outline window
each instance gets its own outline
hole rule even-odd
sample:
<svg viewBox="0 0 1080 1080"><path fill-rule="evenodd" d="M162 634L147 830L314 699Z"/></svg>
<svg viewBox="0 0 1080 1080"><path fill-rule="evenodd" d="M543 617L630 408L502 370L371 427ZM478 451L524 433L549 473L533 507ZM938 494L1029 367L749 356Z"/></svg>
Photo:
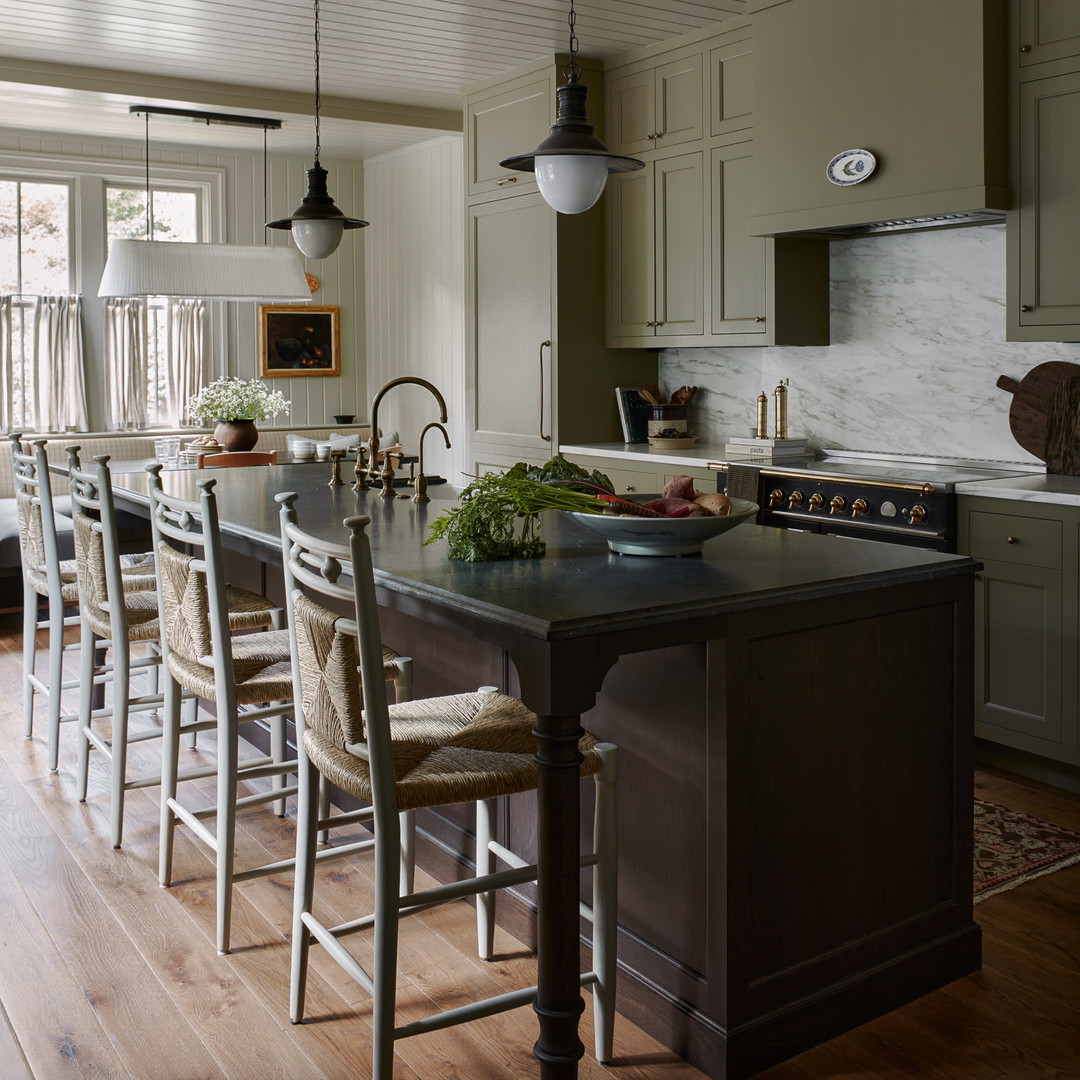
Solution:
<svg viewBox="0 0 1080 1080"><path fill-rule="evenodd" d="M205 306L201 301L158 299L106 302L106 354L111 382L110 424L117 427L173 426L184 422L184 409L192 387L201 384L206 328ZM115 239L144 239L149 232L154 241L198 242L199 238L200 196L199 190L152 189L149 222L145 187L107 183L105 190L107 243Z"/></svg>
<svg viewBox="0 0 1080 1080"><path fill-rule="evenodd" d="M0 293L23 295L59 295L72 293L70 206L70 187L68 183L5 179L0 178Z"/></svg>

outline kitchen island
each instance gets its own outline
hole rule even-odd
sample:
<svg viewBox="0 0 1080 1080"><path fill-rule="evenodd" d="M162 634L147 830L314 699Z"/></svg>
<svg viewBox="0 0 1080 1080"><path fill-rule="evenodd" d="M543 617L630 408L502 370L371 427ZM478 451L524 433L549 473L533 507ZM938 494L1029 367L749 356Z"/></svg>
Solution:
<svg viewBox="0 0 1080 1080"><path fill-rule="evenodd" d="M420 504L313 483L307 466L278 466L215 472L222 522L232 548L272 569L281 558L274 492L298 490L301 527L338 538L346 515L368 513L385 642L416 658L416 692L427 695L494 682L521 696L539 715L539 794L506 801L502 817L512 847L536 843L542 875L538 903L540 976L538 1056L545 1079L576 1075L578 1013L576 925L579 797L575 760L578 723L620 744L620 1010L713 1077L742 1078L978 968L981 936L972 918L972 579L978 564L968 558L741 525L687 558L615 556L591 533L553 515L542 526L550 549L543 559L486 564L450 562L442 544L421 546L429 524L449 503ZM432 838L430 868L452 874L454 859L470 859L468 818L453 809L420 822ZM118 497L128 509L146 508L145 477L117 477ZM206 474L170 473L166 489L190 497ZM511 928L528 937L526 894L519 906L501 908Z"/></svg>

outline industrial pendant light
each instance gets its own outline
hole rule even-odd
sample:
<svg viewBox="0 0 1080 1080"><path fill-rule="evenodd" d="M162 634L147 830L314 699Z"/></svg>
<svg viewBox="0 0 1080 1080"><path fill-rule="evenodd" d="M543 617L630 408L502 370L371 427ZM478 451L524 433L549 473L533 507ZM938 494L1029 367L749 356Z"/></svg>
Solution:
<svg viewBox="0 0 1080 1080"><path fill-rule="evenodd" d="M368 225L367 221L346 217L328 194L326 181L327 171L320 165L320 49L319 0L314 0L314 88L315 150L313 167L307 171L307 191L300 205L290 217L268 222L267 228L290 229L297 247L306 257L319 259L327 257L338 248L344 229L362 228Z"/></svg>
<svg viewBox="0 0 1080 1080"><path fill-rule="evenodd" d="M98 292L98 297L140 297L145 296L274 301L296 303L312 301L304 268L296 251L290 248L216 243L192 243L154 240L149 150L149 122L151 114L208 124L261 127L264 134L264 192L266 172L266 129L281 127L280 120L143 105L131 105L128 113L145 116L146 239L112 239Z"/></svg>
<svg viewBox="0 0 1080 1080"><path fill-rule="evenodd" d="M644 161L611 153L596 135L587 118L586 104L587 88L578 78L580 70L575 59L579 45L575 30L576 17L572 0L568 17L570 62L566 70L567 82L557 89L557 116L549 134L532 153L507 158L500 161L502 168L535 172L541 195L557 212L568 214L582 213L592 207L603 192L608 173L634 171L644 167Z"/></svg>

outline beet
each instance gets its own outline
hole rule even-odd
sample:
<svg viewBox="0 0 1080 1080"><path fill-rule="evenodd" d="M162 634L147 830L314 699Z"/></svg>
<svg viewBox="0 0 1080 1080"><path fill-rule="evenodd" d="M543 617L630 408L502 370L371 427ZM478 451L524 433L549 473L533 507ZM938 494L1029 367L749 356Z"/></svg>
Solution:
<svg viewBox="0 0 1080 1080"><path fill-rule="evenodd" d="M708 516L705 510L692 501L684 498L668 496L664 496L660 498L652 500L644 505L649 509L656 511L666 517L689 517Z"/></svg>

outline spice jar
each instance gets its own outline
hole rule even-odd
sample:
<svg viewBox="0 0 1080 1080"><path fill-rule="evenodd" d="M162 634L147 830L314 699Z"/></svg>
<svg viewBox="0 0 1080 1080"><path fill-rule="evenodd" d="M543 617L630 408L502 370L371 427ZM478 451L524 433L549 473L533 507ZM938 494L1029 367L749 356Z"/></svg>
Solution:
<svg viewBox="0 0 1080 1080"><path fill-rule="evenodd" d="M656 404L649 406L647 433L649 437L685 438L688 434L687 423L687 404Z"/></svg>

